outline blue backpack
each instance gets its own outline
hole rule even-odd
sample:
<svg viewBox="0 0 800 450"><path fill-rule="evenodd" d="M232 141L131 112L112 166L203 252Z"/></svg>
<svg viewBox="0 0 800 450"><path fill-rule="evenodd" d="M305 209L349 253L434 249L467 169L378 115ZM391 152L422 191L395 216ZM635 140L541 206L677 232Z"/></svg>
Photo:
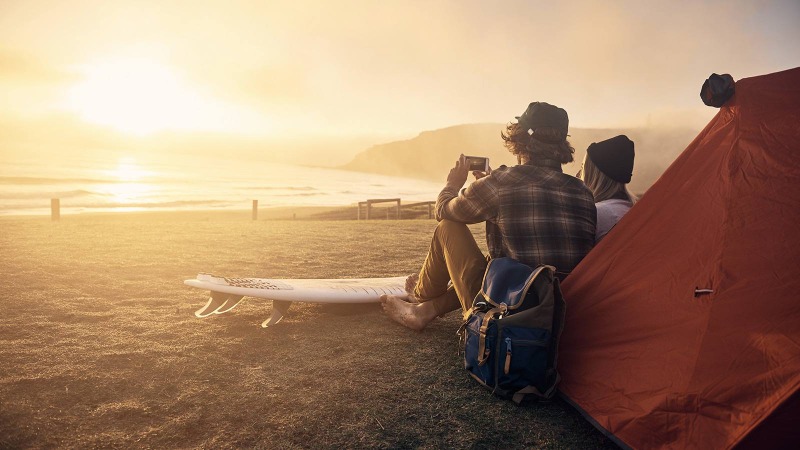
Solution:
<svg viewBox="0 0 800 450"><path fill-rule="evenodd" d="M481 291L474 300L472 308L464 314L465 321L459 330L464 343L465 367L473 378L500 396L510 398L518 404L529 394L539 399L550 399L555 393L560 378L556 370L558 341L564 324L565 305L553 266L542 265L533 268L509 258L497 258L489 261L484 277Z"/></svg>

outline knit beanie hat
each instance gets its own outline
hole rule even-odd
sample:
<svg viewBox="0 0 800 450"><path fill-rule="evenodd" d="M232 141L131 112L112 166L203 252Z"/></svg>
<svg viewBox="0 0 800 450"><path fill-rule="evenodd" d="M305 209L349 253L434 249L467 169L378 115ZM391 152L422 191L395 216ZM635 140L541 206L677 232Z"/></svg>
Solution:
<svg viewBox="0 0 800 450"><path fill-rule="evenodd" d="M588 156L598 169L614 180L623 183L629 183L631 179L634 161L634 143L626 135L620 135L597 143L593 143L588 147L587 152Z"/></svg>
<svg viewBox="0 0 800 450"><path fill-rule="evenodd" d="M521 116L517 116L518 124L526 131L530 132L533 137L548 142L557 143L563 141L567 136L569 122L567 112L563 109L545 102L531 102ZM535 132L543 128L551 128L556 130L561 135L556 138L543 138Z"/></svg>

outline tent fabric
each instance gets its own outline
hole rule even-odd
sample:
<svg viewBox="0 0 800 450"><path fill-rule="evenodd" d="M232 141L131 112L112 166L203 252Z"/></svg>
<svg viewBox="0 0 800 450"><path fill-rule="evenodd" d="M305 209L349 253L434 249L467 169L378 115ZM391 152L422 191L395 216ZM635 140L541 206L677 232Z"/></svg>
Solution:
<svg viewBox="0 0 800 450"><path fill-rule="evenodd" d="M567 305L566 323L559 350L562 395L622 445L637 448L721 448L800 445L800 431L787 425L800 417L800 68L737 81L735 94L632 209L564 281L563 290Z"/></svg>

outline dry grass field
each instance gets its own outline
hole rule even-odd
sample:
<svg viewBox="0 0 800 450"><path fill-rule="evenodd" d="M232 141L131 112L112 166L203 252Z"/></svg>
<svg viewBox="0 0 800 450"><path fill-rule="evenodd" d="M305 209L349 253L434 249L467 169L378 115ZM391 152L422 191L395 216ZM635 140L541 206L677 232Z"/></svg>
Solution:
<svg viewBox="0 0 800 450"><path fill-rule="evenodd" d="M435 224L434 220L374 221L280 220L251 221L249 211L235 213L203 212L64 216L53 224L48 217L0 217L1 291L0 343L0 448L593 448L614 448L613 444L562 401L519 406L491 395L464 372L455 333L461 321L458 313L439 320L421 334L389 322L378 305L357 306L297 304L279 325L265 330L258 325L271 313L268 301L249 299L230 313L197 320L192 313L206 302L205 294L181 283L202 270L227 275L307 278L393 276L415 272L421 263Z"/></svg>

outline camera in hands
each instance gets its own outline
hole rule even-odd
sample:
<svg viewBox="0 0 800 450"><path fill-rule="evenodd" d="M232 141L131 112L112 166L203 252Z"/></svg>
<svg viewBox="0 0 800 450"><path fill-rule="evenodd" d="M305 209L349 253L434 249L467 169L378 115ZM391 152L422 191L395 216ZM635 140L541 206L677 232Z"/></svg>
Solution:
<svg viewBox="0 0 800 450"><path fill-rule="evenodd" d="M489 172L489 157L465 156L465 163L470 171Z"/></svg>

